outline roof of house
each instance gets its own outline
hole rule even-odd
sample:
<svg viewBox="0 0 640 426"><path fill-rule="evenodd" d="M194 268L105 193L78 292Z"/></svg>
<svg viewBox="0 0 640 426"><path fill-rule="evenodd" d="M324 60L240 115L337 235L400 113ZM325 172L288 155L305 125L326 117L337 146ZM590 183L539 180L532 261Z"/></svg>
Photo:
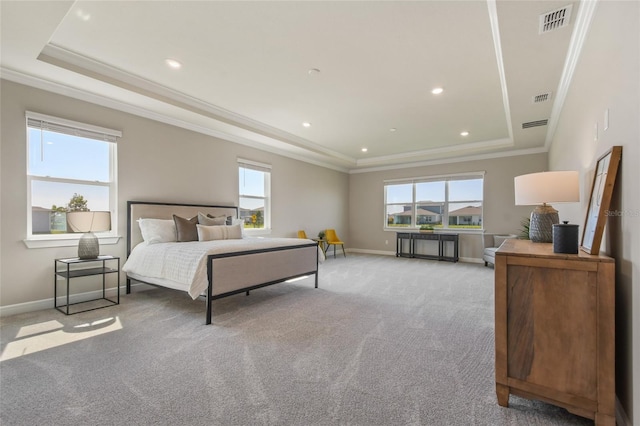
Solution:
<svg viewBox="0 0 640 426"><path fill-rule="evenodd" d="M417 215L420 216L430 215L431 216L437 216L438 214L431 211L419 208L417 210ZM393 214L390 216L411 216L413 211L409 210L399 213Z"/></svg>
<svg viewBox="0 0 640 426"><path fill-rule="evenodd" d="M482 213L482 208L478 206L467 206L450 212L448 216L466 216L481 215Z"/></svg>

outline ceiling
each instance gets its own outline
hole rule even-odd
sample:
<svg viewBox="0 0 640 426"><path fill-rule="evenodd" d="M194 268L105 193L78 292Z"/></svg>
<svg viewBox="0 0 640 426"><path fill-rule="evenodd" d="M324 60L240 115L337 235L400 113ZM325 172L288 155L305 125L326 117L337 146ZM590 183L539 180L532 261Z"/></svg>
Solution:
<svg viewBox="0 0 640 426"><path fill-rule="evenodd" d="M353 172L464 159L547 151L589 20L589 2L553 1L260 1L252 2L230 1L84 1L1 1L1 78L38 87L339 170ZM540 15L571 5L566 25L540 35ZM172 69L164 62L169 58L181 62L181 69ZM547 94L546 101L534 102L534 96ZM445 90L437 96L430 92L438 86ZM539 124L524 129L523 123Z"/></svg>

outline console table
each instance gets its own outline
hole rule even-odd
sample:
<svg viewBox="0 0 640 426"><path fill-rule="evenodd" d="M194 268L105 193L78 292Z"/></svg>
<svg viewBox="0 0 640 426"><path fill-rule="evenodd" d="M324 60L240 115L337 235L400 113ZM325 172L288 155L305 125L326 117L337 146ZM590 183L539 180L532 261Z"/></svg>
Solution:
<svg viewBox="0 0 640 426"><path fill-rule="evenodd" d="M495 373L498 404L507 408L510 394L543 401L563 407L571 412L594 420L596 426L615 426L615 348L614 311L615 260L603 255L553 253L552 243L534 243L527 240L507 239L496 252L495 265Z"/></svg>
<svg viewBox="0 0 640 426"><path fill-rule="evenodd" d="M409 232L397 232L396 249L396 257L404 257L430 259L457 262L459 259L459 248L458 250L459 235L451 233L431 233ZM438 255L416 253L416 242L435 241L438 245ZM446 244L453 244L453 255L447 257ZM409 251L405 253L403 245L404 240L409 242Z"/></svg>

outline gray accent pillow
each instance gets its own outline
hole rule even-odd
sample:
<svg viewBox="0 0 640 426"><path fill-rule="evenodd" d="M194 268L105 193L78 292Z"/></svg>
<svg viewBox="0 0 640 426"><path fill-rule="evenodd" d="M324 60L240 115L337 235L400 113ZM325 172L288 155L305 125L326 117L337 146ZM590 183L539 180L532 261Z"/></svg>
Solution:
<svg viewBox="0 0 640 426"><path fill-rule="evenodd" d="M226 223L227 218L224 216L214 217L209 214L205 215L204 214L199 212L197 217L198 221L197 223L203 225L207 226L220 225L225 225Z"/></svg>
<svg viewBox="0 0 640 426"><path fill-rule="evenodd" d="M198 224L198 216L188 219L180 217L174 214L173 217L176 229L177 241L179 242L198 241L198 236L197 229L196 225Z"/></svg>

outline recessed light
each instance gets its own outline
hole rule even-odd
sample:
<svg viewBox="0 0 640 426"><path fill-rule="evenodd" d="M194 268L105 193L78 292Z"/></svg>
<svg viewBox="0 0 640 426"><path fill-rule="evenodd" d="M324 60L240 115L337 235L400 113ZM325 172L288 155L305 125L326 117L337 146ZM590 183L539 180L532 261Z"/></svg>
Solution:
<svg viewBox="0 0 640 426"><path fill-rule="evenodd" d="M390 128L389 130L390 132L394 132L398 129L394 128Z"/></svg>
<svg viewBox="0 0 640 426"><path fill-rule="evenodd" d="M174 69L178 69L181 68L182 64L178 61L174 59L169 58L165 60L165 63L170 67Z"/></svg>
<svg viewBox="0 0 640 426"><path fill-rule="evenodd" d="M367 152L369 150L365 147L364 147L360 150L363 152Z"/></svg>
<svg viewBox="0 0 640 426"><path fill-rule="evenodd" d="M459 134L464 137L464 136L468 136L469 134L469 132L467 131L463 131Z"/></svg>
<svg viewBox="0 0 640 426"><path fill-rule="evenodd" d="M303 122L302 124L304 128L305 127L307 128L311 127L311 123L307 122Z"/></svg>
<svg viewBox="0 0 640 426"><path fill-rule="evenodd" d="M443 93L444 89L440 87L435 87L437 88L432 89L431 93L435 95L437 95Z"/></svg>
<svg viewBox="0 0 640 426"><path fill-rule="evenodd" d="M316 75L320 73L320 70L316 68L312 68L308 70L308 74L311 75Z"/></svg>

